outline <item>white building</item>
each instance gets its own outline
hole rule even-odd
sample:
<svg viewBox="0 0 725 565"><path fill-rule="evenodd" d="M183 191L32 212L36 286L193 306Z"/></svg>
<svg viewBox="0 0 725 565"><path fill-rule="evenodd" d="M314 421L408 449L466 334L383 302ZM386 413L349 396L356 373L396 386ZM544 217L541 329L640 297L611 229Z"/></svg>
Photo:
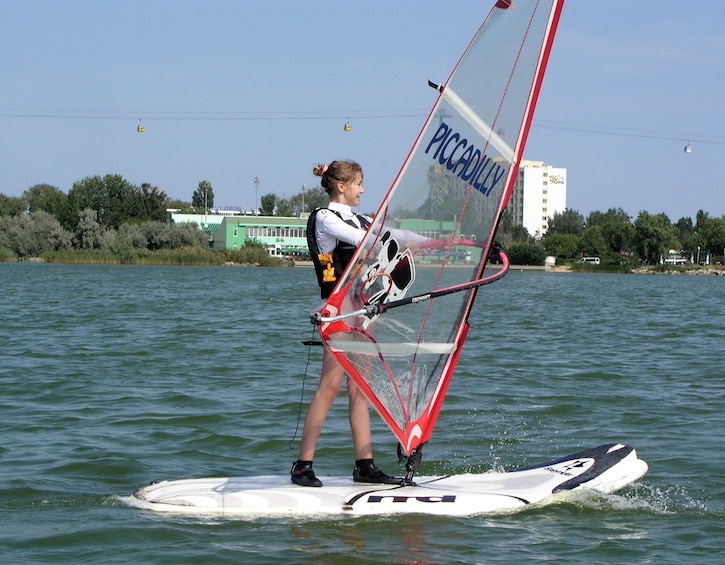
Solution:
<svg viewBox="0 0 725 565"><path fill-rule="evenodd" d="M513 215L513 225L523 225L532 236L539 238L547 233L549 220L554 214L563 212L566 207L567 170L563 168L557 168L545 165L542 161L521 160L519 172L509 207Z"/></svg>

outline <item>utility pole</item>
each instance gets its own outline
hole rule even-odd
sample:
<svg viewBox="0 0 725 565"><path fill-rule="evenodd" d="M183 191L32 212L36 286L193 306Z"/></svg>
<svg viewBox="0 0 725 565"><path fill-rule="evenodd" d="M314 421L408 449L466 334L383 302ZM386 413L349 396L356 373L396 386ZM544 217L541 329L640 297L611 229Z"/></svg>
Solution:
<svg viewBox="0 0 725 565"><path fill-rule="evenodd" d="M258 199L258 187L260 183L259 178L255 176L253 182L255 186L255 205L254 214L255 216L259 214L259 206L257 205Z"/></svg>

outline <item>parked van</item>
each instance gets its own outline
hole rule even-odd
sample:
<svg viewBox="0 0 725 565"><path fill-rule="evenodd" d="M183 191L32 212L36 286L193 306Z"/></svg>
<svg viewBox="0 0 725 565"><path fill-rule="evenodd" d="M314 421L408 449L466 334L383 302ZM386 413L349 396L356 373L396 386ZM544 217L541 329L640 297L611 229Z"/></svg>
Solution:
<svg viewBox="0 0 725 565"><path fill-rule="evenodd" d="M600 264L600 258L598 257L583 257L579 259L580 264L581 263L586 263L598 265Z"/></svg>

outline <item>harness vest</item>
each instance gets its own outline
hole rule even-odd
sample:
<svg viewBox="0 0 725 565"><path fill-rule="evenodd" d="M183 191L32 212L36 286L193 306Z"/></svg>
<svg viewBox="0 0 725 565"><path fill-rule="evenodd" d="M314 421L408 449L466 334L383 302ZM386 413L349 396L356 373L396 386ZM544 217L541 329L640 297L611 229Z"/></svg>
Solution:
<svg viewBox="0 0 725 565"><path fill-rule="evenodd" d="M357 247L338 239L336 247L330 252L321 254L316 236L316 224L317 212L324 208L317 208L310 214L307 225L307 241L310 254L321 290L321 298L329 298L338 280L350 262ZM331 212L335 213L339 218L349 225L367 230L371 223L363 216L355 214L361 225L357 226L352 219L345 220L338 211L327 208Z"/></svg>

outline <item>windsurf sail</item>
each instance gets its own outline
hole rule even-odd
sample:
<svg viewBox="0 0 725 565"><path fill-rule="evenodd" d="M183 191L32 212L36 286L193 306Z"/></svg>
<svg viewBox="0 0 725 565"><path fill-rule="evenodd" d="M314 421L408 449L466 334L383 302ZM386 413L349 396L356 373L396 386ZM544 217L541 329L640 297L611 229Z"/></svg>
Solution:
<svg viewBox="0 0 725 565"><path fill-rule="evenodd" d="M501 216L511 196L564 0L497 0L444 85L429 83L439 95L418 137L384 199L362 244L330 297L312 317L319 325L322 341L352 377L398 439L401 456L407 459L407 478L410 482L420 460L421 447L430 439L467 334L468 319L479 287L504 275L509 262L493 242ZM500 261L502 267L487 276L484 272L490 255Z"/></svg>

